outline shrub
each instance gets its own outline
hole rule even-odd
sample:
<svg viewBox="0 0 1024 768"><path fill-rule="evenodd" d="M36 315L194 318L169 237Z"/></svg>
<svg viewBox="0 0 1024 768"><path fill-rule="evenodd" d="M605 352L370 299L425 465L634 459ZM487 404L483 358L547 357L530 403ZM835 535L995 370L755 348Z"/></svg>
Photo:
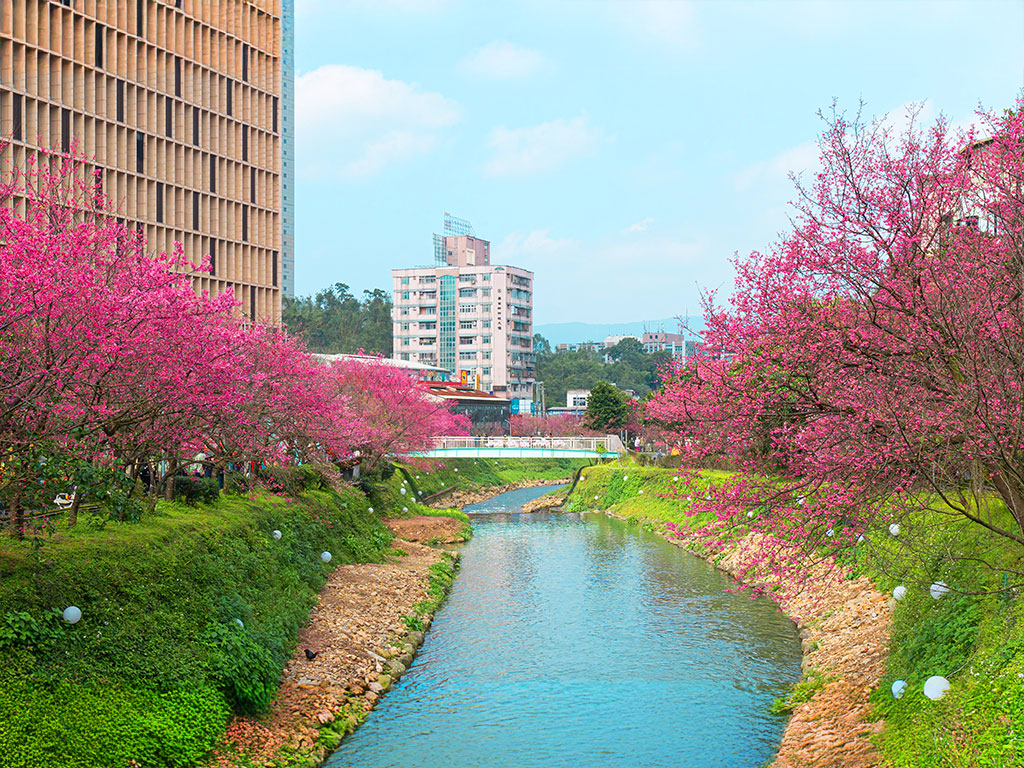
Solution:
<svg viewBox="0 0 1024 768"><path fill-rule="evenodd" d="M211 504L216 501L220 493L219 485L215 479L202 477L176 477L174 483L174 499L194 507L200 504Z"/></svg>

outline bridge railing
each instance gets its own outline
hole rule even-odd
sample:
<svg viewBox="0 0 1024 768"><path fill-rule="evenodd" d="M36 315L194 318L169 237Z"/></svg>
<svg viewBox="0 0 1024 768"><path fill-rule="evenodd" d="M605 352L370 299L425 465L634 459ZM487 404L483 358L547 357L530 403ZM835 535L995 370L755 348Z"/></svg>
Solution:
<svg viewBox="0 0 1024 768"><path fill-rule="evenodd" d="M582 451L618 454L624 452L623 442L616 434L597 437L502 436L446 436L434 438L435 450L461 449L508 448L515 449L544 449Z"/></svg>

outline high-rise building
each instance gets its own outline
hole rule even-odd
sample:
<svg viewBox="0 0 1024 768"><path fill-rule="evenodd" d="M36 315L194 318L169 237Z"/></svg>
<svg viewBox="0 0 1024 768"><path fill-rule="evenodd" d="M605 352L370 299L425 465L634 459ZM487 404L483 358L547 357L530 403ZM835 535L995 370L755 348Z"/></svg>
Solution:
<svg viewBox="0 0 1024 768"><path fill-rule="evenodd" d="M282 54L281 105L282 112L281 135L282 241L281 255L282 263L281 289L284 297L295 298L294 254L295 214L295 141L294 133L295 117L294 66L294 10L295 0L282 0Z"/></svg>
<svg viewBox="0 0 1024 768"><path fill-rule="evenodd" d="M532 398L535 377L532 312L534 274L518 267L490 264L490 243L475 236L469 223L445 214L444 235L434 235L434 266L393 269L393 358L438 366L452 372L456 379L511 398Z"/></svg>
<svg viewBox="0 0 1024 768"><path fill-rule="evenodd" d="M273 323L280 322L282 269L281 174L282 0L0 0L0 135L9 141L0 158L6 168L25 168L39 149L82 154L123 221L144 231L151 249L165 252L181 241L187 256L197 261L208 253L213 264L213 273L195 276L196 289L216 294L231 286L246 318Z"/></svg>

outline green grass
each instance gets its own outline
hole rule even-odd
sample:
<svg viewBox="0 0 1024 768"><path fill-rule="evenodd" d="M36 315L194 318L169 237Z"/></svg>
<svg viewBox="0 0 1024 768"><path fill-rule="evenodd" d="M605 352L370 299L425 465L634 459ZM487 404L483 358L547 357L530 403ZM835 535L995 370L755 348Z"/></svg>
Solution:
<svg viewBox="0 0 1024 768"><path fill-rule="evenodd" d="M797 683L793 684L789 693L784 697L774 699L768 710L775 715L789 715L799 705L809 700L829 682L835 679L816 669L810 669Z"/></svg>
<svg viewBox="0 0 1024 768"><path fill-rule="evenodd" d="M432 460L428 471L411 467L400 467L400 471L406 472L409 480L427 496L452 487L464 490L474 490L500 486L529 479L537 479L555 481L571 477L578 468L588 466L589 461L576 459L458 459Z"/></svg>
<svg viewBox="0 0 1024 768"><path fill-rule="evenodd" d="M224 496L213 506L195 508L163 503L140 523L83 524L34 543L0 539L0 767L126 766L132 758L145 766L195 766L220 737L230 712L258 711L268 705L299 630L331 568L339 563L383 559L392 538L357 491L310 491L290 502L272 495ZM72 603L82 609L83 619L73 627L60 620L58 612ZM331 567L322 563L319 556L325 549L333 554ZM284 534L279 542L270 537L275 528Z"/></svg>

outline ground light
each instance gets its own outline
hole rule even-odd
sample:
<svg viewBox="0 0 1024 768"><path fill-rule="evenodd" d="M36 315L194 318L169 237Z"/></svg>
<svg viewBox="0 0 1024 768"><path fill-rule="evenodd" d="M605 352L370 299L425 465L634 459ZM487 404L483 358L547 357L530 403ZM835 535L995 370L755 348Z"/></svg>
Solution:
<svg viewBox="0 0 1024 768"><path fill-rule="evenodd" d="M906 586L900 585L895 587L892 593L893 598L898 601L902 600L906 593Z"/></svg>
<svg viewBox="0 0 1024 768"><path fill-rule="evenodd" d="M940 581L932 584L929 591L932 598L939 601L949 590L948 585L944 582Z"/></svg>
<svg viewBox="0 0 1024 768"><path fill-rule="evenodd" d="M404 495L407 492L405 487L401 487L400 489L400 493Z"/></svg>
<svg viewBox="0 0 1024 768"><path fill-rule="evenodd" d="M368 512L371 513L375 512L374 511L374 509L372 506L368 508Z"/></svg>
<svg viewBox="0 0 1024 768"><path fill-rule="evenodd" d="M904 694L908 686L905 680L896 680L892 685L891 689L893 697L896 699L900 699Z"/></svg>
<svg viewBox="0 0 1024 768"><path fill-rule="evenodd" d="M407 513L409 511L407 506L402 508L403 513Z"/></svg>
<svg viewBox="0 0 1024 768"><path fill-rule="evenodd" d="M243 621L239 618L236 618L235 621L238 625L239 627L244 629L244 625Z"/></svg>
<svg viewBox="0 0 1024 768"><path fill-rule="evenodd" d="M900 532L900 525L897 523L893 523L889 525L889 531L892 536L897 536Z"/></svg>
<svg viewBox="0 0 1024 768"><path fill-rule="evenodd" d="M62 614L62 618L69 624L76 624L82 617L82 611L76 606L72 605L65 608Z"/></svg>
<svg viewBox="0 0 1024 768"><path fill-rule="evenodd" d="M282 531L276 529L272 531L272 535L273 539L278 540L282 539Z"/></svg>
<svg viewBox="0 0 1024 768"><path fill-rule="evenodd" d="M925 695L932 700L937 700L943 697L950 689L950 682L944 677L936 675L931 677L925 682L923 690Z"/></svg>
<svg viewBox="0 0 1024 768"><path fill-rule="evenodd" d="M324 563L329 563L333 557L329 551L325 551L321 553L320 558Z"/></svg>

